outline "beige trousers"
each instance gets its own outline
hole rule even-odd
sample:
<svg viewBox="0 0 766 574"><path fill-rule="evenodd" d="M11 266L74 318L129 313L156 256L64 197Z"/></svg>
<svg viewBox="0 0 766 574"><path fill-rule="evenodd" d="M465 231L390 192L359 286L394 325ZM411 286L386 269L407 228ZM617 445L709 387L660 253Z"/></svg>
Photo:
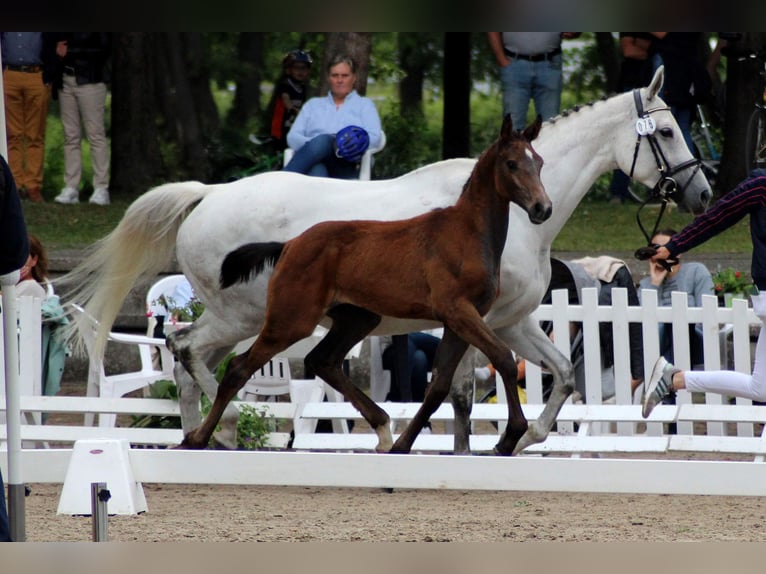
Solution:
<svg viewBox="0 0 766 574"><path fill-rule="evenodd" d="M59 94L61 120L64 132L65 186L78 189L82 172L82 132L83 126L90 146L93 171L93 188L108 189L109 179L109 148L104 124L107 89L105 83L77 84L74 76L65 75L63 79L63 88Z"/></svg>

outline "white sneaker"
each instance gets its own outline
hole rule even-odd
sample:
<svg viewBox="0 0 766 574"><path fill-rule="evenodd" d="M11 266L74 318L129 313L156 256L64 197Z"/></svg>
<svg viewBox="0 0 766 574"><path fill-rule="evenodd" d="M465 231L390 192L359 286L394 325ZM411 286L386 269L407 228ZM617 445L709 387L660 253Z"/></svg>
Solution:
<svg viewBox="0 0 766 574"><path fill-rule="evenodd" d="M96 188L90 198L89 203L105 206L110 204L110 196L108 190L103 188Z"/></svg>
<svg viewBox="0 0 766 574"><path fill-rule="evenodd" d="M61 190L60 194L55 197L54 201L61 204L75 204L79 203L79 195L77 190L70 187L66 187Z"/></svg>

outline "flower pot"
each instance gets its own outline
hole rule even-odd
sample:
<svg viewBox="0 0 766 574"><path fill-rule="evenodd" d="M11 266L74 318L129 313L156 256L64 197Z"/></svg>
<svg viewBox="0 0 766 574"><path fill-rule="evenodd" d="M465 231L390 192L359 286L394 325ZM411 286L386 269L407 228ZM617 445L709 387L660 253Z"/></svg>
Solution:
<svg viewBox="0 0 766 574"><path fill-rule="evenodd" d="M725 307L731 308L733 299L743 299L747 300L747 296L743 293L724 293L724 303Z"/></svg>

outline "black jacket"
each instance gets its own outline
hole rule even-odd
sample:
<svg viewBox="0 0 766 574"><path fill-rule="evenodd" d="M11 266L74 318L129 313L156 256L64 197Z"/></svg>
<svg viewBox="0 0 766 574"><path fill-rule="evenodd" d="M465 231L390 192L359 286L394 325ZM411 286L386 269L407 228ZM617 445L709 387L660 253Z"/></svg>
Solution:
<svg viewBox="0 0 766 574"><path fill-rule="evenodd" d="M111 49L111 34L102 32L65 32L60 34L62 40L67 40L67 53L64 59L60 63L60 69L55 82L56 89L61 89L63 85L63 77L64 73L73 71L78 85L111 81L110 67Z"/></svg>
<svg viewBox="0 0 766 574"><path fill-rule="evenodd" d="M0 157L0 275L4 275L20 269L24 266L29 254L29 247L27 231L19 196L14 179L7 163L1 155Z"/></svg>

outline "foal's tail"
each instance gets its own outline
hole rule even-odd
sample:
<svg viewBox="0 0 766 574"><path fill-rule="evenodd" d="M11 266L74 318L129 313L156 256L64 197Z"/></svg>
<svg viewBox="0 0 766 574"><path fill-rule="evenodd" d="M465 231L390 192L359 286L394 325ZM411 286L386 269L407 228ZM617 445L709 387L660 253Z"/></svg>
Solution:
<svg viewBox="0 0 766 574"><path fill-rule="evenodd" d="M263 271L266 265L274 265L281 255L285 244L277 242L267 242L263 243L251 243L243 245L227 254L221 266L220 281L221 289L226 288L237 282L245 282Z"/></svg>
<svg viewBox="0 0 766 574"><path fill-rule="evenodd" d="M99 356L103 353L109 332L124 301L134 284L141 278L153 277L165 268L173 256L179 227L198 202L215 187L190 181L165 184L154 188L140 196L130 205L122 219L115 229L88 249L84 260L67 274L57 279L55 283L70 286L66 290L68 300L84 307L87 314L98 322L95 344L91 352ZM87 317L76 316L65 332L65 336L73 341L76 350L81 353L84 349L81 328L92 328Z"/></svg>

